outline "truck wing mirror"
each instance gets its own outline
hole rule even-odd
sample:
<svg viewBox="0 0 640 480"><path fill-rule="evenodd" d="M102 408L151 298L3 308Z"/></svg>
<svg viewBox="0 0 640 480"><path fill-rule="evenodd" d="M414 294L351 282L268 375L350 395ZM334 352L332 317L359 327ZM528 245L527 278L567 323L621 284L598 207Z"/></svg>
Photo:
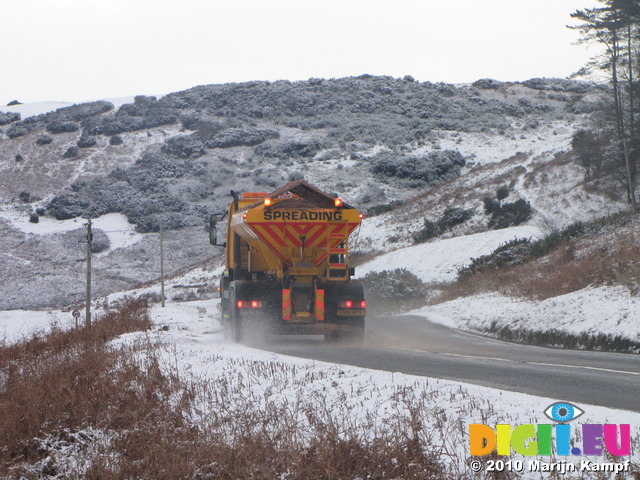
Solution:
<svg viewBox="0 0 640 480"><path fill-rule="evenodd" d="M210 244L216 246L226 246L226 241L224 245L217 244L217 223L222 220L226 216L226 212L224 213L215 213L210 215L209 222L209 234Z"/></svg>

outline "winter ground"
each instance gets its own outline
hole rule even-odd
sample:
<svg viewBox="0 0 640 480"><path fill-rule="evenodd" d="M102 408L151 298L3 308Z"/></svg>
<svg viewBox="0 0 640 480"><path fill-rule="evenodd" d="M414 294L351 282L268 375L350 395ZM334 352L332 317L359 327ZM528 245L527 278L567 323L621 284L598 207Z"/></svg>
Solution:
<svg viewBox="0 0 640 480"><path fill-rule="evenodd" d="M225 339L217 315L218 300L201 300L190 302L168 302L165 308L155 304L151 312L155 328L150 331L125 335L119 342L161 341L165 368L179 372L185 380L213 384L223 379L227 388L261 408L273 402L284 403L293 406L301 404L343 419L351 427L359 428L382 425L393 417L408 415L406 399L420 399L422 417L436 453L458 473L470 475L468 441L468 424L480 423L492 426L501 423L514 425L549 422L543 413L556 399L509 392L451 381L360 368L291 357L237 344ZM580 423L599 423L630 424L634 433L640 425L640 414L601 407L581 404L584 413ZM32 312L3 312L2 322L6 338L17 339L26 333L26 319ZM39 316L30 324L44 327L47 322L63 313L59 312ZM206 400L192 419L193 423L206 422ZM581 460L603 461L603 457L569 457L569 463ZM66 312L65 321L57 319L58 324L72 326L71 315ZM82 457L82 453L69 449L68 454ZM634 452L631 460L637 462L639 453ZM531 458L512 456L512 460L520 458L526 462ZM81 458L69 462L77 466ZM548 461L565 461L563 457ZM541 478L538 473L530 478ZM302 412L299 420L305 422Z"/></svg>
<svg viewBox="0 0 640 480"><path fill-rule="evenodd" d="M544 410L559 399L539 397L444 380L392 373L289 357L234 343L225 338L218 320L218 300L175 301L185 287L212 282L220 270L198 268L168 281L166 288L168 300L165 309L156 304L152 308L153 323L158 327L149 332L127 335L123 341L161 340L167 368L174 368L188 380L214 382L224 377L255 402L316 402L316 409L329 409L333 414L345 416L353 426L375 418L381 423L390 416L408 414L398 392L411 392L425 401L431 437L442 456L460 472L468 472L468 425L474 423L494 424L507 423L513 425L545 422ZM556 327L575 332L638 333L638 302L622 287L593 288L540 302L517 300L492 294L460 299L410 312L450 326L467 329L480 329L495 319L507 324L545 327L551 320ZM540 231L533 227L518 227L498 231L464 236L406 248L380 257L360 267L359 273L391 268L400 261L426 282L450 281L458 268L466 264L472 256L485 254L511 238L537 235ZM53 327L72 328L75 323L70 312L50 311L0 311L0 339L12 343L37 331L43 332ZM640 427L640 414L581 404L585 412L581 423L628 423ZM159 294L159 285L154 285L139 290L111 295L106 300L113 301L128 295Z"/></svg>

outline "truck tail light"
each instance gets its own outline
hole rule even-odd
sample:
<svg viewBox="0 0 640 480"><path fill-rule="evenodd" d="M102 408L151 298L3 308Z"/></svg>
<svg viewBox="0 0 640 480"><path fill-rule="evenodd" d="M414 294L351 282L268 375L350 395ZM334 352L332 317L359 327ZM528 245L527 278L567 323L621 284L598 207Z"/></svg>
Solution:
<svg viewBox="0 0 640 480"><path fill-rule="evenodd" d="M272 199L268 197L264 199L264 205L267 206L271 206L272 204Z"/></svg>
<svg viewBox="0 0 640 480"><path fill-rule="evenodd" d="M366 308L366 300L344 300L338 302L338 308L348 309L357 308Z"/></svg>
<svg viewBox="0 0 640 480"><path fill-rule="evenodd" d="M255 309L261 308L265 305L262 301L254 300L236 300L236 305L238 309L248 308Z"/></svg>
<svg viewBox="0 0 640 480"><path fill-rule="evenodd" d="M335 198L334 201L334 206L337 207L341 207L343 203L341 198Z"/></svg>

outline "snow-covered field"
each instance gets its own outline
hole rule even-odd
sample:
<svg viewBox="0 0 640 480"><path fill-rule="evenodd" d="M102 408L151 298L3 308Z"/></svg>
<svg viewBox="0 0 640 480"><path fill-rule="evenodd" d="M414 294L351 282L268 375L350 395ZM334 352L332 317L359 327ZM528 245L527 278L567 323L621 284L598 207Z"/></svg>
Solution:
<svg viewBox="0 0 640 480"><path fill-rule="evenodd" d="M489 328L494 321L501 326L507 326L513 329L522 329L542 331L552 329L578 335L584 333L595 335L602 334L614 336L618 335L636 341L640 341L640 298L631 294L628 288L620 286L603 286L589 288L539 301L531 301L509 297L496 293L490 293L457 299L436 305L423 307L409 313L423 316L432 321L456 328L483 331Z"/></svg>
<svg viewBox="0 0 640 480"><path fill-rule="evenodd" d="M225 339L217 319L217 301L201 301L178 304L168 304L166 308L155 306L152 311L154 322L159 325L168 326L170 330L154 333L167 342L168 357L179 365L179 371L197 378L216 379L220 374L235 379L238 375L249 379L250 390L245 395L261 398L276 380L287 388L278 388L278 397L292 405L304 398L317 399L319 408L329 407L349 413L352 421L363 421L367 416L376 415L382 423L385 416L404 411L399 402L393 400L394 392L406 387L414 390L419 398L424 392L429 399L428 404L433 410L433 431L436 443L451 454L456 453L459 461L468 457L467 440L464 433L469 423L484 423L490 425L502 422L512 424L545 423L544 409L558 400L504 391L451 381L393 373L290 357L237 344ZM640 427L640 414L587 405L580 405L586 412L580 421L584 423L628 423ZM248 371L252 362L280 364L297 368L284 368L276 375L252 379ZM311 382L305 380L311 372L317 379ZM435 425L439 419L444 421L446 425ZM212 354L218 358L211 362Z"/></svg>
<svg viewBox="0 0 640 480"><path fill-rule="evenodd" d="M450 282L456 279L458 269L468 265L473 258L489 254L502 244L515 239L535 239L540 237L542 233L539 228L532 226L522 226L505 229L490 231L431 242L403 248L381 255L357 268L356 272L358 276L363 277L368 273L394 269L400 267L408 269L425 283L437 283Z"/></svg>
<svg viewBox="0 0 640 480"><path fill-rule="evenodd" d="M258 409L272 402L301 405L345 420L351 427L362 428L383 425L394 417L408 415L406 398L419 399L421 408L421 420L427 423L426 427L434 448L460 474L469 474L468 424L479 423L493 426L499 423L515 425L548 422L543 412L558 399L540 397L504 391L451 381L393 373L290 357L234 343L224 338L217 316L217 299L178 303L168 302L165 308L155 304L151 313L156 328L148 332L129 334L117 342L142 342L148 340L161 340L165 368L178 372L187 381L216 383L223 379L227 388L247 399ZM581 404L580 408L585 411L580 423L601 423L630 424L634 430L640 425L640 414L601 407ZM12 312L4 312L3 323L7 338L17 338L26 332L24 320L28 313L13 313L15 322L9 322ZM206 421L207 404L203 401L201 415L194 415L193 422ZM602 457L588 457L591 461L602 461ZM638 461L638 452L634 452L631 460ZM572 457L568 461L577 461L586 457ZM301 408L299 421L305 422ZM43 326L47 317L37 320Z"/></svg>

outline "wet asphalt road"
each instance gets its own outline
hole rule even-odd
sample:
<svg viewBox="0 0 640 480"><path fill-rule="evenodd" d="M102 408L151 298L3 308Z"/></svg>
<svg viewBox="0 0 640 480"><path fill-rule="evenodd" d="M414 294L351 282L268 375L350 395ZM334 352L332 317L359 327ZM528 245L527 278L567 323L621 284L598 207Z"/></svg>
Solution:
<svg viewBox="0 0 640 480"><path fill-rule="evenodd" d="M395 372L454 380L496 388L585 404L591 404L640 412L640 355L593 352L544 348L509 343L452 329L429 322L419 317L403 316L399 317L367 317L365 342L361 345L324 343L321 337L276 337L265 349L284 354L306 358Z"/></svg>

